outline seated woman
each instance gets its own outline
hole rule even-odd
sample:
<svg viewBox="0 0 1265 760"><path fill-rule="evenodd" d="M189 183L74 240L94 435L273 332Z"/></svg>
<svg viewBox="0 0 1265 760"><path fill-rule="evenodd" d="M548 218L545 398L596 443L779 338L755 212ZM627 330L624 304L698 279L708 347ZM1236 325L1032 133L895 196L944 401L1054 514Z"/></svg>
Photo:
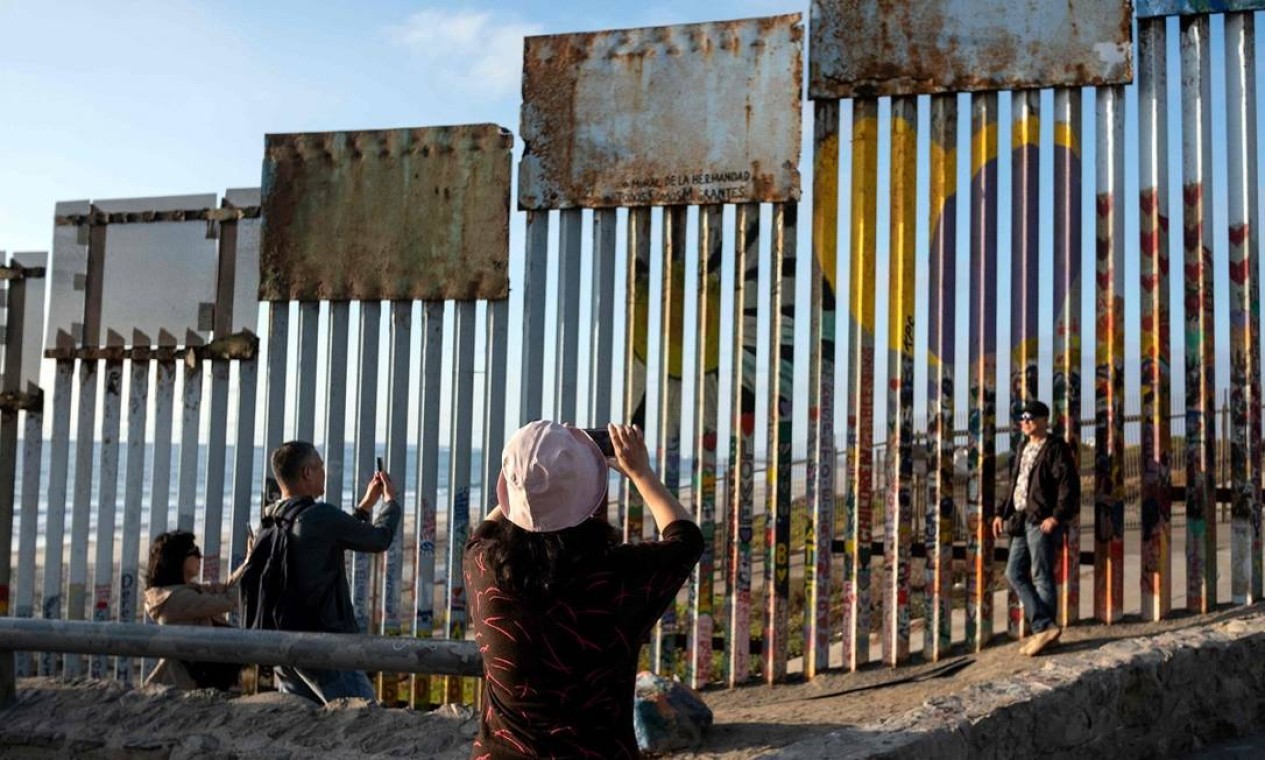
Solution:
<svg viewBox="0 0 1265 760"><path fill-rule="evenodd" d="M160 534L152 543L146 579L145 608L150 618L161 625L229 626L223 615L237 608L239 601L239 581L245 562L230 577L226 584L202 584L194 581L201 573L201 553L193 533L178 530ZM183 661L162 659L146 680L146 684L167 685L182 689L210 688L229 689L238 682L241 665L225 663Z"/></svg>
<svg viewBox="0 0 1265 760"><path fill-rule="evenodd" d="M471 755L479 760L555 757L635 760L640 755L634 734L634 687L639 652L652 627L676 596L703 551L703 536L697 525L652 470L640 429L622 425L608 426L614 455L609 464L596 442L583 431L540 420L520 429L504 448L498 488L498 506L474 532L465 548L464 569L472 623L487 679L487 705ZM608 466L621 472L641 494L661 534L660 540L625 544L606 519Z"/></svg>

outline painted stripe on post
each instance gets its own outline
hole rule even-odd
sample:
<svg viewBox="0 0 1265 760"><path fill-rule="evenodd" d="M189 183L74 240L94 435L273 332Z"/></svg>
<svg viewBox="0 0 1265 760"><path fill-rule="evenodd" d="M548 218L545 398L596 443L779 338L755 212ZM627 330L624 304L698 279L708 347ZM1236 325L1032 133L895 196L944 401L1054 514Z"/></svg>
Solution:
<svg viewBox="0 0 1265 760"><path fill-rule="evenodd" d="M687 207L673 206L664 210L662 234L663 238L662 293L659 392L659 442L657 454L659 474L669 492L680 498L680 456L684 323L684 292ZM675 605L670 603L652 636L651 668L658 673L672 673L675 669L676 654L674 640L677 626Z"/></svg>
<svg viewBox="0 0 1265 760"><path fill-rule="evenodd" d="M1209 18L1202 16L1181 19L1180 26L1184 203L1183 216L1184 239L1186 416L1187 609L1204 614L1216 607L1217 595L1215 468L1215 352L1214 271L1211 233L1214 223L1211 204L1206 202L1212 187L1211 78Z"/></svg>
<svg viewBox="0 0 1265 760"><path fill-rule="evenodd" d="M626 307L624 407L624 420L646 430L649 344L651 217L649 208L629 209L628 220L626 263ZM644 499L626 478L620 478L621 497L620 516L624 541L634 543L642 541L644 533Z"/></svg>
<svg viewBox="0 0 1265 760"><path fill-rule="evenodd" d="M1124 351L1123 208L1123 88L1107 87L1097 89L1097 279L1096 316L1097 322L1095 446L1095 596L1094 600L1095 616L1104 623L1116 623L1123 613L1124 509L1123 489L1124 465Z"/></svg>
<svg viewBox="0 0 1265 760"><path fill-rule="evenodd" d="M810 350L809 375L809 522L805 545L804 675L810 678L829 667L831 576L835 505L834 480L834 378L835 320L838 235L839 149L839 104L837 100L825 100L814 103L814 190L809 346Z"/></svg>
<svg viewBox="0 0 1265 760"><path fill-rule="evenodd" d="M952 645L953 536L956 517L954 459L955 448L954 433L957 283L956 279L957 165L958 117L956 95L936 96L931 101L930 170L930 229L928 332L928 491L925 536L927 549L926 572L926 607L924 657L933 662L944 658Z"/></svg>
<svg viewBox="0 0 1265 760"><path fill-rule="evenodd" d="M730 492L730 533L733 538L729 567L730 607L728 654L728 674L731 687L747 681L750 676L750 658L754 467L757 348L758 344L760 207L757 203L737 206L736 222L734 314L734 402L732 406L730 476L737 485Z"/></svg>
<svg viewBox="0 0 1265 760"><path fill-rule="evenodd" d="M1019 417L1025 402L1039 393L1039 268L1040 142L1041 138L1040 91L1024 90L1012 94L1011 188L1012 194L1011 253L1011 362L1010 395L1011 456L1016 455L1024 437L1019 427ZM1023 606L1011 588L1008 593L1008 632L1014 639L1027 635Z"/></svg>
<svg viewBox="0 0 1265 760"><path fill-rule="evenodd" d="M1081 92L1077 89L1058 89L1054 96L1054 302L1055 312L1052 423L1052 433L1065 438L1080 461L1081 385L1082 197L1081 130L1082 108ZM1080 508L1068 526L1054 564L1059 623L1065 627L1079 620L1080 540Z"/></svg>
<svg viewBox="0 0 1265 760"><path fill-rule="evenodd" d="M991 641L993 629L993 539L990 524L995 513L996 481L995 439L996 435L996 357L997 341L996 318L998 211L997 161L998 157L998 98L994 92L972 96L972 156L969 344L970 348L967 513L966 641L969 649L979 651Z"/></svg>
<svg viewBox="0 0 1265 760"><path fill-rule="evenodd" d="M853 102L852 167L851 188L852 203L849 302L849 343L847 397L847 476L842 639L845 667L852 672L869 662L872 516L872 470L875 334L875 267L877 248L878 110L876 100L862 99Z"/></svg>
<svg viewBox="0 0 1265 760"><path fill-rule="evenodd" d="M797 212L797 204L779 204L774 206L773 226L771 322L769 443L767 459L765 584L764 591L766 608L763 652L765 681L771 684L785 680L789 647L790 563L789 557L792 496L792 455L793 425Z"/></svg>
<svg viewBox="0 0 1265 760"><path fill-rule="evenodd" d="M1172 600L1170 461L1171 440L1170 299L1169 279L1167 89L1166 20L1139 20L1138 124L1139 128L1140 243L1141 299L1141 438L1142 460L1141 506L1142 528L1140 562L1141 614L1144 620L1160 620L1170 615Z"/></svg>
<svg viewBox="0 0 1265 760"><path fill-rule="evenodd" d="M891 667L908 660L910 645L910 576L913 524L913 439L915 312L918 138L919 122L916 98L897 98L892 101L891 124L891 185L887 413L888 469L884 533L885 565L883 643L884 661Z"/></svg>
<svg viewBox="0 0 1265 760"><path fill-rule="evenodd" d="M699 216L697 318L696 328L694 465L692 494L695 516L703 535L703 550L699 563L695 566L691 590L692 608L690 681L693 688L701 688L711 680L713 617L714 608L716 475L719 406L720 320L721 271L723 258L723 207L710 205L701 207Z"/></svg>
<svg viewBox="0 0 1265 760"><path fill-rule="evenodd" d="M1253 14L1232 14L1225 18L1227 124L1230 330L1230 424L1232 505L1231 594L1235 604L1253 603L1262 597L1261 516L1260 406L1259 255L1254 243L1258 201L1255 108L1255 27Z"/></svg>

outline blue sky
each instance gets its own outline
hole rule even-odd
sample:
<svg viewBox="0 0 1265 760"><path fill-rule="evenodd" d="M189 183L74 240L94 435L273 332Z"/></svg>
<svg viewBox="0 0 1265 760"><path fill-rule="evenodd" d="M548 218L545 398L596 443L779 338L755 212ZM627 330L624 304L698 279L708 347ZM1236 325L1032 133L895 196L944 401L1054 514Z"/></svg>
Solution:
<svg viewBox="0 0 1265 760"><path fill-rule="evenodd" d="M0 250L44 250L50 247L53 204L59 200L180 194L258 185L264 133L493 122L517 132L522 35L705 21L808 10L807 3L781 0L704 0L668 2L562 4L540 0L339 3L321 2L112 2L0 0L0 101L9 106L0 122ZM1136 284L1136 166L1126 167L1127 250L1126 284ZM998 308L1009 314L1009 193L1002 192ZM1170 193L1174 274L1180 273L1180 174L1174 173ZM1136 388L1137 299L1129 302L1129 388ZM1174 298L1174 404L1180 409L1180 299ZM841 224L841 290L846 287L847 191L848 164L845 153ZM514 214L511 278L520 276L522 215ZM880 203L879 283L886 282L886 203ZM806 192L801 217L801 272L806 275L810 195ZM1043 204L1043 278L1052 271L1048 204ZM1224 218L1214 226L1219 277L1226 269ZM926 268L920 271L919 345L925 345ZM1008 371L1008 319L1003 318L998 345L1001 377ZM879 388L886 371L886 319L879 318ZM1092 410L1092 353L1086 349L1083 394ZM1092 288L1084 297L1083 327L1087 338L1093 327ZM1218 346L1225 346L1229 328L1221 289ZM1179 115L1176 68L1170 71L1170 115ZM1085 143L1092 147L1093 97L1087 92ZM1169 136L1174 168L1179 166L1180 132L1175 123ZM1092 220L1093 173L1085 177L1086 220ZM1085 279L1092 283L1092 228L1086 238ZM1135 101L1130 91L1126 134L1136 135ZM921 201L918 250L926 251L925 202ZM1224 206L1224 175L1214 181L1214 205ZM1224 103L1221 70L1214 75L1214 103ZM1218 24L1214 23L1213 60L1223 60ZM1003 191L1008 186L1009 156L1004 150L1000 168ZM809 189L811 156L806 144L801 167ZM1214 108L1214 134L1225 134L1220 108ZM1049 183L1050 147L1043 147L1044 182ZM1047 376L1051 335L1041 337ZM1002 100L1003 135L1008 132L1009 102ZM845 324L840 323L840 359L846 356ZM1052 312L1051 293L1042 293L1042 313ZM875 405L881 432L885 404L881 395ZM968 229L963 216L958 226L963 252ZM1223 161L1223 140L1215 140L1216 163ZM1001 381L998 409L1004 409L1006 381ZM1223 355L1218 384L1224 387L1227 365ZM878 309L884 315L886 295L879 287ZM804 133L811 136L811 109L807 110ZM510 367L517 366L517 346L511 349ZM1170 55L1176 56L1175 34L1170 33ZM879 182L880 198L885 198L887 178ZM957 355L967 356L964 334ZM807 356L801 327L800 356Z"/></svg>

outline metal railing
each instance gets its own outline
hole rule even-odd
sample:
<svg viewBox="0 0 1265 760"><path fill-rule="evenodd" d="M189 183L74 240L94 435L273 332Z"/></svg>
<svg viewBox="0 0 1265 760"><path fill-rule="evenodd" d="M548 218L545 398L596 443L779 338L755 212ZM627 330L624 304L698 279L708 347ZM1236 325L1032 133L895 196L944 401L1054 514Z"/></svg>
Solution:
<svg viewBox="0 0 1265 760"><path fill-rule="evenodd" d="M477 645L471 641L374 636L370 635L260 631L218 627L168 626L13 618L0 618L0 705L9 704L16 698L15 652L33 650L60 653L158 658L392 673L447 676L481 677L482 667Z"/></svg>

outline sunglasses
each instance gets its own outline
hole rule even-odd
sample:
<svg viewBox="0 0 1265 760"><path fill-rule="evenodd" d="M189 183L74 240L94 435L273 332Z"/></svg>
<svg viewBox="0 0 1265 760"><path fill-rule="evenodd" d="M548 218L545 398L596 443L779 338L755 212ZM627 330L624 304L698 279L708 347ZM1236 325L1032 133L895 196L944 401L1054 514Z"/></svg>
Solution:
<svg viewBox="0 0 1265 760"><path fill-rule="evenodd" d="M1027 422L1034 421L1042 418L1039 418L1030 413L1025 412L1019 415L1019 420L1022 422Z"/></svg>

